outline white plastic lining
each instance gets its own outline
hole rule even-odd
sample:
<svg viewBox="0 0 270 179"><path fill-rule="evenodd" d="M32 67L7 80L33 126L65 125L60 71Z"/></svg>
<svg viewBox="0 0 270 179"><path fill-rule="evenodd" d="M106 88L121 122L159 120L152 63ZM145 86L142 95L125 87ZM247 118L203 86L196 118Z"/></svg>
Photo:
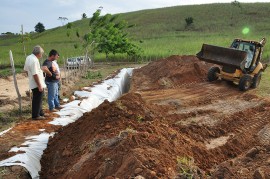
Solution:
<svg viewBox="0 0 270 179"><path fill-rule="evenodd" d="M47 133L42 133L39 135L28 137L26 138L26 142L22 143L23 146L27 145L29 147L14 147L8 152L25 152L23 153L17 154L14 156L2 161L0 161L0 166L8 166L19 165L25 167L29 172L32 178L39 178L39 174L38 173L41 169L40 160L44 150L46 149L49 138L49 137L54 135L54 133L49 134Z"/></svg>
<svg viewBox="0 0 270 179"><path fill-rule="evenodd" d="M66 126L70 123L74 122L84 114L82 113L88 112L97 107L106 100L111 102L117 99L125 92L127 92L127 85L132 75L133 68L123 68L114 78L103 81L104 82L93 87L85 87L85 89L89 88L92 92L86 91L75 91L74 95L85 98L82 101L78 100L73 101L63 106L64 108L57 112L60 117L54 119L49 124ZM25 167L29 172L32 178L36 179L39 178L39 172L41 169L40 159L41 159L43 152L47 147L49 137L54 135L54 133L49 134L44 132L39 135L26 138L26 142L22 144L23 146L28 145L28 147L11 148L10 152L24 151L26 153L21 153L0 162L0 166L8 166L19 165Z"/></svg>
<svg viewBox="0 0 270 179"><path fill-rule="evenodd" d="M61 111L57 112L56 113L61 116L59 118L55 118L54 120L50 122L50 124L59 125L65 126L72 122L76 121L77 119L83 115L83 113L88 112L97 107L105 100L107 100L111 102L115 100L120 97L123 93L127 91L127 89L126 85L129 84L129 81L132 74L133 68L125 68L120 71L118 75L111 79L106 80L102 83L94 86L93 88L87 87L83 88L91 90L91 92L87 91L76 91L75 90L74 95L80 96L78 97L86 98L81 101L79 100L75 100L63 106L64 107Z"/></svg>

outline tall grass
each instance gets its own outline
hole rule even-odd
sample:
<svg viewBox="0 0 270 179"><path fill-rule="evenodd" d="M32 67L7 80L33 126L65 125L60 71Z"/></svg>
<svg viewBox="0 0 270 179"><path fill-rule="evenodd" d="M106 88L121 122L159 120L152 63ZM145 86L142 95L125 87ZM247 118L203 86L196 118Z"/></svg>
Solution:
<svg viewBox="0 0 270 179"><path fill-rule="evenodd" d="M141 11L119 14L119 20L124 19L130 24L136 24L133 28L128 29L127 31L134 42L140 46L143 50L143 58L148 60L161 58L173 55L195 55L200 49L203 43L212 44L222 46L229 46L234 38L239 38L259 40L263 37L270 39L269 33L270 27L270 17L268 14L270 11L270 3L251 3L247 4L241 3L241 8L235 7L230 4L216 4L184 6L177 6L173 7ZM32 40L25 43L27 55L31 53L33 47L37 44L41 45L45 50L45 57L51 49L56 49L60 52L61 58L60 63L63 63L63 57L78 56L85 52L81 49L75 49L74 44L79 42L74 33L71 39L66 36L67 30L65 26L47 30L43 33L30 35ZM12 50L13 52L15 63L19 65L24 63L25 57L22 49L22 44L18 43L19 37L2 37L0 39L0 66L9 64L8 50ZM79 29L82 34L88 30L89 19L85 19L74 22L74 30ZM185 17L193 17L194 23L190 29L185 27ZM269 48L269 44L266 44L265 50L263 56L264 60L268 60L270 55ZM126 55L118 55L110 55L111 60L128 59ZM105 55L95 53L95 60L105 60ZM250 32L246 35L241 34L243 27L250 27Z"/></svg>

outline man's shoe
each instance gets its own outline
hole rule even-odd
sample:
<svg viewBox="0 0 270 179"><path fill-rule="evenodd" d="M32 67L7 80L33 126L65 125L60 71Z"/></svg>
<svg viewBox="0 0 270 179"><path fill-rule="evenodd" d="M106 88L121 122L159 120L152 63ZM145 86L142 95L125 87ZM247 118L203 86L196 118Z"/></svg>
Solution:
<svg viewBox="0 0 270 179"><path fill-rule="evenodd" d="M49 111L51 112L58 112L60 111L56 109L52 109L52 110Z"/></svg>
<svg viewBox="0 0 270 179"><path fill-rule="evenodd" d="M43 116L38 116L40 117L32 118L34 120L40 120L47 119Z"/></svg>
<svg viewBox="0 0 270 179"><path fill-rule="evenodd" d="M39 115L45 117L49 117L50 115L46 113L42 114L44 115Z"/></svg>
<svg viewBox="0 0 270 179"><path fill-rule="evenodd" d="M60 110L64 108L61 106L57 106L59 107L55 107L55 109Z"/></svg>

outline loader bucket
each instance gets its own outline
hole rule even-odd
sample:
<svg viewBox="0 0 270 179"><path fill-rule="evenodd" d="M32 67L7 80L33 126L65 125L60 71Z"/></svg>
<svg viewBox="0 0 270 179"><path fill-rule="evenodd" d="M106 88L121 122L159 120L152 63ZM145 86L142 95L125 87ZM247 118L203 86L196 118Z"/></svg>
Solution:
<svg viewBox="0 0 270 179"><path fill-rule="evenodd" d="M205 44L204 43L200 52L196 54L197 58L201 59L200 60L224 66L229 66L237 68L241 68L240 67L241 62L245 60L247 56L247 52L231 48L227 48L221 47Z"/></svg>

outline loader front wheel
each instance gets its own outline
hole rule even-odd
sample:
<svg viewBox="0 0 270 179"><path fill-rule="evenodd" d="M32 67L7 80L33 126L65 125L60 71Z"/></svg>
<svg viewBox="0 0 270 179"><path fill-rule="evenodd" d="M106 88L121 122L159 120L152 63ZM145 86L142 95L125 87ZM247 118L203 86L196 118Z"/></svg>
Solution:
<svg viewBox="0 0 270 179"><path fill-rule="evenodd" d="M243 75L240 79L239 84L239 89L242 91L246 91L251 87L252 81L252 77L249 75L245 75L247 74Z"/></svg>
<svg viewBox="0 0 270 179"><path fill-rule="evenodd" d="M252 83L251 87L253 88L257 88L259 86L262 74L261 75L261 70L259 73L255 75L252 81Z"/></svg>
<svg viewBox="0 0 270 179"><path fill-rule="evenodd" d="M220 73L220 68L218 67L211 67L208 72L207 78L209 79L207 80L211 82L217 80L218 78L217 72L218 73Z"/></svg>

